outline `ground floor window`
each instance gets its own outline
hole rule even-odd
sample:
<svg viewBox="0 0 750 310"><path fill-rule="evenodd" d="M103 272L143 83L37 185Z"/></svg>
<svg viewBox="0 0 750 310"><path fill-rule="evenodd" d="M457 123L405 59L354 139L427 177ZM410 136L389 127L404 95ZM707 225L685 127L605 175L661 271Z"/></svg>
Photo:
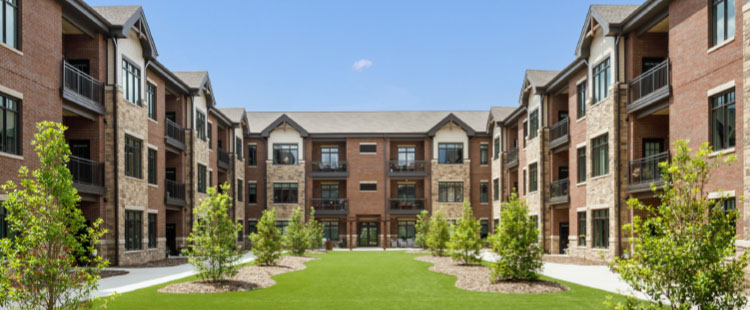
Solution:
<svg viewBox="0 0 750 310"><path fill-rule="evenodd" d="M243 241L244 235L243 229L242 228L238 231L237 241ZM238 220L237 223L238 223L240 227L242 227L242 221L240 220Z"/></svg>
<svg viewBox="0 0 750 310"><path fill-rule="evenodd" d="M480 220L481 227L480 236L483 239L487 238L489 233L489 228L488 224L489 224L488 220L484 219Z"/></svg>
<svg viewBox="0 0 750 310"><path fill-rule="evenodd" d="M0 239L7 238L9 235L9 230L8 223L6 217L6 213L5 208L0 205Z"/></svg>
<svg viewBox="0 0 750 310"><path fill-rule="evenodd" d="M323 226L323 236L326 240L331 241L338 241L339 239L339 222L337 221L320 221Z"/></svg>
<svg viewBox="0 0 750 310"><path fill-rule="evenodd" d="M729 198L719 201L718 199L716 202L716 207L722 208L720 209L725 212L725 213L731 210L735 210L736 208L736 202L735 198ZM731 227L736 227L736 218L730 223Z"/></svg>
<svg viewBox="0 0 750 310"><path fill-rule="evenodd" d="M578 245L581 246L586 246L586 213L584 210L583 212L579 212L577 213L578 225Z"/></svg>
<svg viewBox="0 0 750 310"><path fill-rule="evenodd" d="M125 250L140 250L142 247L141 241L142 239L142 211L126 211L125 216Z"/></svg>
<svg viewBox="0 0 750 310"><path fill-rule="evenodd" d="M608 248L609 244L609 209L603 209L601 210L596 210L592 211L593 233L593 246L596 248Z"/></svg>
<svg viewBox="0 0 750 310"><path fill-rule="evenodd" d="M149 213L148 216L148 247L151 248L156 248L157 246L157 214L153 213Z"/></svg>
<svg viewBox="0 0 750 310"><path fill-rule="evenodd" d="M258 233L257 232L257 221L255 220L248 220L247 225L248 234Z"/></svg>
<svg viewBox="0 0 750 310"><path fill-rule="evenodd" d="M531 221L535 224L537 228L539 227L538 218L538 216L536 215L531 215L530 218Z"/></svg>
<svg viewBox="0 0 750 310"><path fill-rule="evenodd" d="M416 234L415 229L415 221L409 220L405 220L403 221L398 221L398 238L401 239L414 239Z"/></svg>
<svg viewBox="0 0 750 310"><path fill-rule="evenodd" d="M276 227L283 236L286 232L287 227L289 223L288 221L277 221L276 223Z"/></svg>

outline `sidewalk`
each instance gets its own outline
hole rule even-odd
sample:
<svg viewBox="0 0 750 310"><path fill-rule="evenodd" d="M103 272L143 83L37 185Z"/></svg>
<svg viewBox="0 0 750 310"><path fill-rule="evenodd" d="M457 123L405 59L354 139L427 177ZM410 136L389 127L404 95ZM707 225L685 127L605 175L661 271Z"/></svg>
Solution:
<svg viewBox="0 0 750 310"><path fill-rule="evenodd" d="M112 270L124 270L130 272L126 275L116 276L99 280L99 289L91 294L94 296L99 297L109 296L115 292L119 293L123 293L176 280L196 274L196 272L192 265L188 264L178 266L146 268L108 268ZM240 259L239 264L246 263L252 261L255 257L251 252L247 252Z"/></svg>

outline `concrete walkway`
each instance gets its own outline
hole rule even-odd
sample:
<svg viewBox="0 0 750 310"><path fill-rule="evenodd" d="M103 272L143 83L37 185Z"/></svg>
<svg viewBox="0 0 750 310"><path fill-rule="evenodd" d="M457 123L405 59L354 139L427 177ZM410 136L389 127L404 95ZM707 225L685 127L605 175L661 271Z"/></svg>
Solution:
<svg viewBox="0 0 750 310"><path fill-rule="evenodd" d="M179 266L165 267L143 268L108 268L111 270L124 270L129 272L128 274L106 278L99 281L99 289L91 295L99 297L109 296L115 292L119 293L123 293L176 280L197 274L192 265L188 264L178 265ZM252 261L255 257L252 253L248 252L241 257L240 264Z"/></svg>

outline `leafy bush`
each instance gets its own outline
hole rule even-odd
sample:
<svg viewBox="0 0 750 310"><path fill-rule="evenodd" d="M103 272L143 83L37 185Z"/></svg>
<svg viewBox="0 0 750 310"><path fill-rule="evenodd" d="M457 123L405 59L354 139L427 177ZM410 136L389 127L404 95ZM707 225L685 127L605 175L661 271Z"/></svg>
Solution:
<svg viewBox="0 0 750 310"><path fill-rule="evenodd" d="M256 256L255 263L259 265L275 265L281 255L282 246L281 235L279 230L276 226L275 208L268 210L264 210L261 218L257 225L257 233L253 233L250 235L253 254Z"/></svg>
<svg viewBox="0 0 750 310"><path fill-rule="evenodd" d="M499 257L497 261L491 265L492 270L491 277L492 282L504 281L537 280L542 266L542 250L538 242L538 231L536 222L529 217L527 204L515 194L511 194L507 203L503 203L500 224L496 229L495 234L490 237L490 246Z"/></svg>
<svg viewBox="0 0 750 310"><path fill-rule="evenodd" d="M309 221L305 225L305 231L308 237L308 242L310 249L319 249L323 246L322 242L323 236L323 229L322 224L315 219L315 210L311 207L310 213L310 217ZM328 241L333 241L332 239Z"/></svg>
<svg viewBox="0 0 750 310"><path fill-rule="evenodd" d="M415 242L418 247L425 249L427 248L427 236L429 228L429 219L427 210L422 210L417 216L415 227Z"/></svg>
<svg viewBox="0 0 750 310"><path fill-rule="evenodd" d="M438 210L434 213L430 219L426 242L429 250L436 256L444 256L447 248L447 243L450 237L450 223L443 218L442 212Z"/></svg>
<svg viewBox="0 0 750 310"><path fill-rule="evenodd" d="M480 261L479 254L483 242L480 235L481 229L481 225L480 221L475 219L473 213L470 203L464 201L462 212L462 217L458 221L453 232L451 233L448 245L453 260L460 261L466 264L476 263Z"/></svg>
<svg viewBox="0 0 750 310"><path fill-rule="evenodd" d="M302 256L309 247L309 237L305 229L302 217L303 213L301 207L297 207L294 212L285 234L282 238L282 245L293 255L298 256Z"/></svg>

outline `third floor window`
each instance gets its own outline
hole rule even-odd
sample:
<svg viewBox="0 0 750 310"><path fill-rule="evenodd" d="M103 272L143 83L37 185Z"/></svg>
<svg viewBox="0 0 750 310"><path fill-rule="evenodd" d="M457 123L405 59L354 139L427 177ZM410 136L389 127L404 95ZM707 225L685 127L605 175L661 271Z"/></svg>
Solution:
<svg viewBox="0 0 750 310"><path fill-rule="evenodd" d="M238 160L242 161L243 159L243 150L242 139L237 137L235 137L235 147L237 159Z"/></svg>
<svg viewBox="0 0 750 310"><path fill-rule="evenodd" d="M19 102L0 93L0 152L2 152L19 155L21 153L20 148L20 116Z"/></svg>
<svg viewBox="0 0 750 310"><path fill-rule="evenodd" d="M529 128L528 137L529 139L533 139L538 136L539 122L539 111L538 109L530 113L529 120L529 124L528 122Z"/></svg>
<svg viewBox="0 0 750 310"><path fill-rule="evenodd" d="M19 16L18 11L19 0L0 0L2 3L2 8L0 8L0 22L1 20L0 29L1 30L0 36L1 42L15 49L19 49Z"/></svg>
<svg viewBox="0 0 750 310"><path fill-rule="evenodd" d="M458 164L463 163L463 143L439 143L438 147L439 163L444 164Z"/></svg>
<svg viewBox="0 0 750 310"><path fill-rule="evenodd" d="M122 62L122 78L123 92L126 100L127 100L141 107L141 72L139 67L132 63L127 60L123 59Z"/></svg>
<svg viewBox="0 0 750 310"><path fill-rule="evenodd" d="M200 111L197 111L196 116L196 133L198 138L204 141L206 141L206 117L204 113Z"/></svg>
<svg viewBox="0 0 750 310"><path fill-rule="evenodd" d="M578 120L586 115L586 82L583 82L577 85L577 96L576 100L577 104L577 114L576 116Z"/></svg>
<svg viewBox="0 0 750 310"><path fill-rule="evenodd" d="M321 147L321 163L324 167L329 168L333 168L338 166L339 158L339 151L338 147Z"/></svg>
<svg viewBox="0 0 750 310"><path fill-rule="evenodd" d="M157 98L157 87L150 83L147 83L146 94L147 105L148 111L148 117L153 120L156 120Z"/></svg>
<svg viewBox="0 0 750 310"><path fill-rule="evenodd" d="M717 45L735 36L735 0L710 0L711 6L711 21L710 25L711 29L711 46Z"/></svg>
<svg viewBox="0 0 750 310"><path fill-rule="evenodd" d="M480 147L480 164L482 165L486 165L488 164L489 154L489 145L487 144L481 144Z"/></svg>
<svg viewBox="0 0 750 310"><path fill-rule="evenodd" d="M610 77L609 73L610 69L610 62L609 58L608 58L601 62L592 69L593 81L593 102L596 103L608 97L608 88L610 81Z"/></svg>
<svg viewBox="0 0 750 310"><path fill-rule="evenodd" d="M247 153L248 161L248 165L251 166L256 166L257 164L257 146L255 145L249 145L248 148L248 155Z"/></svg>
<svg viewBox="0 0 750 310"><path fill-rule="evenodd" d="M298 144L273 144L273 163L276 165L296 165L298 161Z"/></svg>

